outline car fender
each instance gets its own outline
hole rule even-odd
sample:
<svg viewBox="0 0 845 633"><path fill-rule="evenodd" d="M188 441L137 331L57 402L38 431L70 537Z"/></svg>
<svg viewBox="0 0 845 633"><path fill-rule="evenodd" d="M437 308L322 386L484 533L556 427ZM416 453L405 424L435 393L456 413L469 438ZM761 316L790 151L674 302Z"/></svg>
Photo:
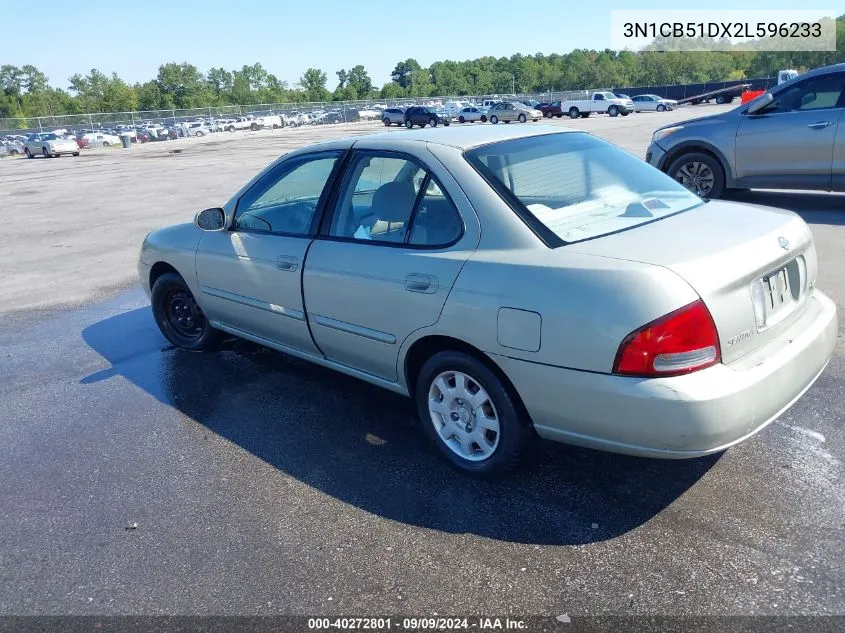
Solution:
<svg viewBox="0 0 845 633"><path fill-rule="evenodd" d="M665 172L673 160L683 153L688 151L703 150L714 155L720 162L724 170L726 187L730 188L735 185L735 179L732 166L732 163L724 153L709 141L699 138L692 138L681 142L667 150L663 157L661 158L658 166L660 170Z"/></svg>
<svg viewBox="0 0 845 633"><path fill-rule="evenodd" d="M196 252L204 232L192 222L187 222L180 224L164 227L153 231L144 239L139 257L139 263L150 270L157 263L162 262L174 268L183 278L200 306L202 294L199 288L196 271ZM150 287L149 279L140 279L144 287Z"/></svg>

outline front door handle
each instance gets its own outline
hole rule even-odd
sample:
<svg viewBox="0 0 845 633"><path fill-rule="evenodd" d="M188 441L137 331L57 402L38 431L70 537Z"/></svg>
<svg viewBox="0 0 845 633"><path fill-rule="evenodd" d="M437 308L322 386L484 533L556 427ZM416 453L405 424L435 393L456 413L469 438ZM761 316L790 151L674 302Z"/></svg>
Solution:
<svg viewBox="0 0 845 633"><path fill-rule="evenodd" d="M405 281L405 289L409 291L430 294L435 293L438 288L438 283L436 278L430 275L418 274L413 273L406 276Z"/></svg>
<svg viewBox="0 0 845 633"><path fill-rule="evenodd" d="M293 272L297 270L299 266L299 262L297 257L293 256L279 256L277 259L277 263L278 269L289 272Z"/></svg>
<svg viewBox="0 0 845 633"><path fill-rule="evenodd" d="M816 122L808 125L807 127L813 129L822 129L832 125L832 121L819 121L821 122Z"/></svg>

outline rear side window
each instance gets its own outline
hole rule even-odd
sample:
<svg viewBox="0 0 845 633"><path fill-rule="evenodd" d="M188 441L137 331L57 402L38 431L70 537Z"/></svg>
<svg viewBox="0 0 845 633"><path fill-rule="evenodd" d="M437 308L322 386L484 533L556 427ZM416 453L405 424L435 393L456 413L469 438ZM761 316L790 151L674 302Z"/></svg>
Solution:
<svg viewBox="0 0 845 633"><path fill-rule="evenodd" d="M554 246L590 239L632 228L703 204L700 199L677 182L625 151L585 133L560 133L517 139L481 146L465 153L465 157L547 244Z"/></svg>
<svg viewBox="0 0 845 633"><path fill-rule="evenodd" d="M455 206L429 172L416 162L397 155L378 155L363 153L355 158L348 171L329 229L330 236L373 243L406 244L430 247L443 247L455 242L462 235L463 223Z"/></svg>

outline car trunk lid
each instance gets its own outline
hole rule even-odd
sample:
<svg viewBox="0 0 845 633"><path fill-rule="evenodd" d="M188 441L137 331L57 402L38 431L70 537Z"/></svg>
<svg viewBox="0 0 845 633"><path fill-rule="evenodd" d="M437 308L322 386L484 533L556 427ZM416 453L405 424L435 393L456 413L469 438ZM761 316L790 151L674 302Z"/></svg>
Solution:
<svg viewBox="0 0 845 633"><path fill-rule="evenodd" d="M582 253L635 261L666 267L681 276L703 299L713 317L719 336L723 362L728 363L743 357L773 339L800 315L807 292L814 284L816 273L816 257L811 232L801 218L790 212L744 204L713 201L685 212L625 231L564 247Z"/></svg>

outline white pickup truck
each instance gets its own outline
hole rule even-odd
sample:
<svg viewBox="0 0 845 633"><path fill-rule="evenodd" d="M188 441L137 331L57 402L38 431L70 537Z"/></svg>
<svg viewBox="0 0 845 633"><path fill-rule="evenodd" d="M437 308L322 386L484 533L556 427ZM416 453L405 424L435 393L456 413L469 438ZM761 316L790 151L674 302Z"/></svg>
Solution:
<svg viewBox="0 0 845 633"><path fill-rule="evenodd" d="M561 101L560 106L561 112L568 115L573 119L581 117L585 118L594 113L606 113L612 117L620 115L626 116L634 111L634 104L630 98L621 98L610 92L594 92L589 99Z"/></svg>
<svg viewBox="0 0 845 633"><path fill-rule="evenodd" d="M226 131L233 132L237 130L253 129L254 122L253 118L249 117L239 117L235 119L218 119L214 127L219 131Z"/></svg>

